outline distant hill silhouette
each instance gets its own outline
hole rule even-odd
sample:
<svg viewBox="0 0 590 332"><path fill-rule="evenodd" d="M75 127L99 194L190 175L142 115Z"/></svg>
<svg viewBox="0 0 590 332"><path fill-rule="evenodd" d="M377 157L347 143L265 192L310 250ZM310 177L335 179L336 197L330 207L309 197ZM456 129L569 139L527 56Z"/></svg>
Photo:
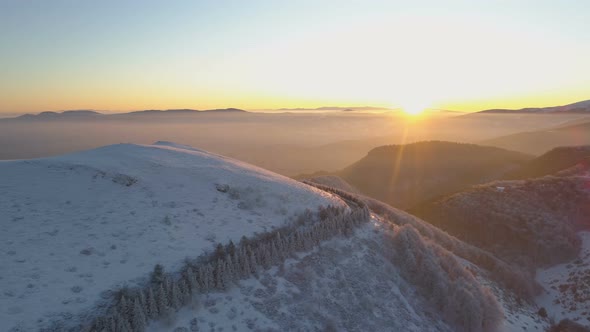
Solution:
<svg viewBox="0 0 590 332"><path fill-rule="evenodd" d="M364 111L385 110L389 110L389 108L381 107L363 106L359 107L355 107L327 106L322 107L312 108L281 108L277 111Z"/></svg>
<svg viewBox="0 0 590 332"><path fill-rule="evenodd" d="M58 112L46 111L35 115L33 114L26 114L13 118L6 118L1 120L17 119L22 120L37 120L56 119L77 118L92 117L101 116L102 114L98 112L91 110L67 110L69 111Z"/></svg>
<svg viewBox="0 0 590 332"><path fill-rule="evenodd" d="M381 146L372 150L362 159L340 171L334 173L368 196L378 199L399 208L408 208L425 201L439 196L459 191L472 185L482 183L501 178L505 173L521 166L532 158L531 156L498 148L449 142L433 141L428 141L402 145Z"/></svg>
<svg viewBox="0 0 590 332"><path fill-rule="evenodd" d="M573 167L583 162L585 159L590 157L590 145L585 146L558 147L528 162L518 169L505 175L505 179L523 179L539 177L555 174L559 172Z"/></svg>
<svg viewBox="0 0 590 332"><path fill-rule="evenodd" d="M509 109L491 109L478 112L479 113L538 113L590 113L590 100L587 100L561 106L543 107L539 108L535 108Z"/></svg>
<svg viewBox="0 0 590 332"><path fill-rule="evenodd" d="M131 114L135 115L158 114L188 114L211 113L247 113L247 111L235 108L227 108L223 109L200 110L190 109L180 109L158 110L147 110L137 111L126 113L120 113L116 115L126 115Z"/></svg>
<svg viewBox="0 0 590 332"><path fill-rule="evenodd" d="M590 118L585 122L582 120L577 120L575 124L528 132L525 132L499 137L479 142L481 144L490 145L521 152L533 154L542 154L554 148L562 146L590 145Z"/></svg>
<svg viewBox="0 0 590 332"><path fill-rule="evenodd" d="M70 110L59 112L48 111L37 114L26 114L11 118L2 118L0 121L18 121L43 120L86 119L98 119L113 118L131 116L169 115L188 115L208 113L250 113L244 110L235 108L226 108L224 109L198 110L192 109L180 109L158 110L144 110L121 113L106 114L91 110Z"/></svg>

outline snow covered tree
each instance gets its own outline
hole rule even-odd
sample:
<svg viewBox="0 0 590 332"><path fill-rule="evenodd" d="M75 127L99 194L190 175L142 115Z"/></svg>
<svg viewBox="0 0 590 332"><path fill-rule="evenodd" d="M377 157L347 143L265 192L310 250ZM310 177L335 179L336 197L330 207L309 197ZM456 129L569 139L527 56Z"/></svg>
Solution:
<svg viewBox="0 0 590 332"><path fill-rule="evenodd" d="M170 291L168 295L168 302L170 307L175 309L179 309L181 307L182 301L180 291L178 287L178 283L173 281L171 283Z"/></svg>
<svg viewBox="0 0 590 332"><path fill-rule="evenodd" d="M218 289L223 290L225 289L224 270L225 265L223 260L219 259L218 259L215 265L215 287Z"/></svg>
<svg viewBox="0 0 590 332"><path fill-rule="evenodd" d="M116 331L117 327L117 321L115 317L116 316L111 316L108 318L107 327L107 331L112 332L112 331Z"/></svg>
<svg viewBox="0 0 590 332"><path fill-rule="evenodd" d="M128 302L125 296L121 296L118 306L118 310L117 310L122 319L128 320L131 318L132 310L131 304L129 303Z"/></svg>
<svg viewBox="0 0 590 332"><path fill-rule="evenodd" d="M167 292L166 292L163 284L160 284L155 300L157 309L159 315L162 315L167 311L168 307L168 296Z"/></svg>
<svg viewBox="0 0 590 332"><path fill-rule="evenodd" d="M156 301L152 287L149 287L147 293L145 307L146 314L146 318L153 319L157 318L159 313Z"/></svg>
<svg viewBox="0 0 590 332"><path fill-rule="evenodd" d="M116 318L116 330L114 331L121 332L133 332L129 323L128 319L120 315L117 315Z"/></svg>
<svg viewBox="0 0 590 332"><path fill-rule="evenodd" d="M179 295L179 297L181 305L184 305L188 303L191 297L191 292L189 287L185 279L183 278L182 277L178 283Z"/></svg>
<svg viewBox="0 0 590 332"><path fill-rule="evenodd" d="M232 240L231 242L231 239L227 247L226 252L230 256L235 254L236 248Z"/></svg>
<svg viewBox="0 0 590 332"><path fill-rule="evenodd" d="M199 287L195 273L194 273L192 268L189 266L186 271L186 277L188 284L189 289L190 287L190 293L197 293L199 288Z"/></svg>
<svg viewBox="0 0 590 332"><path fill-rule="evenodd" d="M162 265L160 264L156 264L152 273L150 277L150 279L151 283L156 285L160 284L165 281L164 280L165 276L164 275L164 269Z"/></svg>
<svg viewBox="0 0 590 332"><path fill-rule="evenodd" d="M227 283L228 287L232 282L236 283L238 279L237 274L234 270L234 266L233 261L230 255L227 255L226 257L224 270L225 274L224 279Z"/></svg>
<svg viewBox="0 0 590 332"><path fill-rule="evenodd" d="M225 257L225 251L224 246L220 243L217 244L214 254L214 259L219 260L217 259L221 259Z"/></svg>
<svg viewBox="0 0 590 332"><path fill-rule="evenodd" d="M136 299L134 303L133 309L132 326L134 331L137 332L142 332L145 330L147 323L146 317L143 309L140 303L139 299Z"/></svg>

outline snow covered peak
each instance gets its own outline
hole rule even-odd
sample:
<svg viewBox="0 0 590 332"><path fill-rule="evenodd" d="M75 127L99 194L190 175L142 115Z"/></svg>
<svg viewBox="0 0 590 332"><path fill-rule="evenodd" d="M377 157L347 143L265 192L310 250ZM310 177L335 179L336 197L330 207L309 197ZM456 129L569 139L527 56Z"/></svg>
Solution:
<svg viewBox="0 0 590 332"><path fill-rule="evenodd" d="M241 162L182 145L166 142L159 142L153 145L118 144L51 158L0 162L0 279L3 292L0 297L0 330L7 331L14 327L31 330L43 325L65 313L79 312L93 306L102 292L124 284L132 285L147 275L158 262L171 271L180 266L185 257L196 257L219 242L238 241L242 237L271 230L284 224L297 213L320 206L344 204L339 198L299 182Z"/></svg>
<svg viewBox="0 0 590 332"><path fill-rule="evenodd" d="M188 185L194 183L227 184L231 186L243 187L249 186L264 187L271 185L267 189L275 189L287 193L296 188L300 190L299 194L308 194L319 195L326 198L323 192L288 178L252 165L230 158L218 155L185 145L163 141L159 141L151 145L123 144L111 145L90 150L49 158L26 161L14 161L14 163L41 164L53 167L58 166L79 168L84 167L93 169L99 172L123 174L152 185L160 185L165 182L168 189L172 183L184 184ZM329 200L323 202L329 204ZM275 188L277 186L286 188ZM174 192L179 191L175 188Z"/></svg>

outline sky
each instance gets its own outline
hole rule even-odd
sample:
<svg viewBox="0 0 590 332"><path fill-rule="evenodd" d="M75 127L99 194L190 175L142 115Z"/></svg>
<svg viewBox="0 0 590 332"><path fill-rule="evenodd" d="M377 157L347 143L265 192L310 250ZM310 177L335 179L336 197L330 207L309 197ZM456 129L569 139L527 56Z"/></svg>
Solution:
<svg viewBox="0 0 590 332"><path fill-rule="evenodd" d="M199 109L234 107L250 109L367 105L389 107L434 108L470 111L492 108L512 108L561 105L590 98L590 2L577 0L445 1L438 0L390 1L303 0L299 1L263 0L236 1L72 0L0 0L0 112L10 113L73 109L120 110L192 108Z"/></svg>

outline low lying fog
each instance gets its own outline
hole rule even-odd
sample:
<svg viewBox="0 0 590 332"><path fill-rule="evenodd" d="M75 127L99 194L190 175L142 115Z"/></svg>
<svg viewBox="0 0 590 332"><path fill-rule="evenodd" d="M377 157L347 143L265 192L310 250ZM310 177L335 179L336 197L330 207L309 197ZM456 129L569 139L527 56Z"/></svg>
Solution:
<svg viewBox="0 0 590 332"><path fill-rule="evenodd" d="M16 120L0 119L0 159L18 159L44 157L118 143L131 143L150 144L156 141L163 140L185 144L242 160L285 175L292 176L303 173L311 173L322 170L331 171L343 168L361 158L371 149L380 145L408 143L423 140L445 140L476 143L504 135L553 127L579 120L583 115L522 115L481 114L459 115L453 113L410 117L392 113L320 112L314 113L249 113L180 115L176 114L155 114L130 117L106 117L70 120Z"/></svg>

